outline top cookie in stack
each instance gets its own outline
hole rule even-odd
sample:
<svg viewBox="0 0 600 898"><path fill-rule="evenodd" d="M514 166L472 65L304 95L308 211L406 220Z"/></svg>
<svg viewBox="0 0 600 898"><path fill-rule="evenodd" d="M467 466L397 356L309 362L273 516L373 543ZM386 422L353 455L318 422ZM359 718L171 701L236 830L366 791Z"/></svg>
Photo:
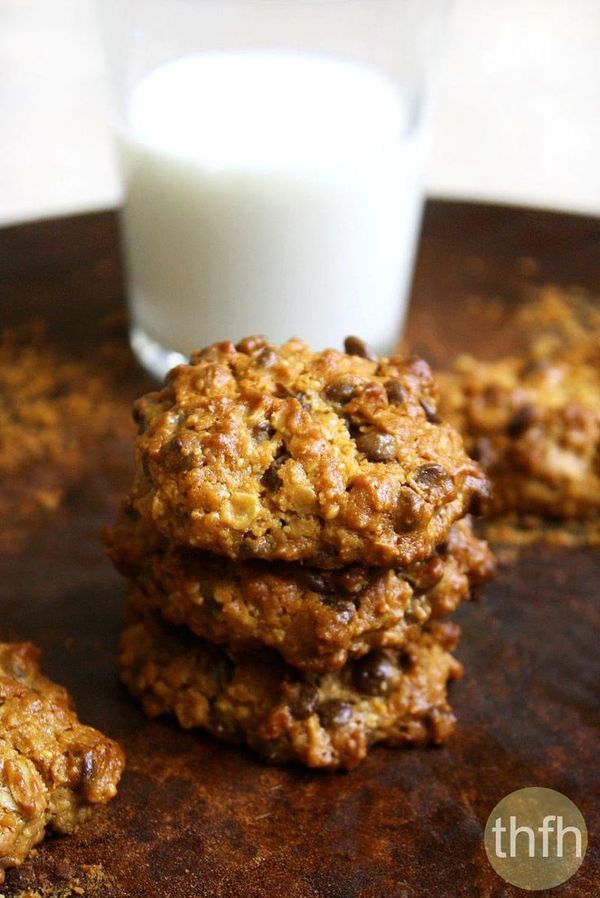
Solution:
<svg viewBox="0 0 600 898"><path fill-rule="evenodd" d="M237 559L300 561L311 567L336 568L358 562L373 566L400 567L430 556L448 536L452 524L478 505L488 486L480 468L467 456L460 435L436 415L436 391L429 366L418 357L375 358L362 341L349 337L345 353L329 350L313 353L304 343L293 339L279 348L256 336L237 343L222 342L192 355L190 363L173 369L164 388L137 401L134 414L139 427L132 501L139 514L172 541Z"/></svg>
<svg viewBox="0 0 600 898"><path fill-rule="evenodd" d="M467 515L487 496L487 483L477 463L467 457L460 435L436 416L436 390L428 365L418 358L378 358L357 338L348 338L345 353L329 350L315 353L297 339L277 347L256 336L236 344L222 342L199 352L169 374L164 388L140 399L135 406L137 427L135 484L108 539L112 559L129 581L128 624L121 643L121 677L151 715L174 712L183 726L202 726L221 738L244 741L269 760L298 760L313 767L353 767L377 740L394 744L442 742L455 722L446 695L447 682L461 673L450 653L459 632L454 625L439 623L492 572L492 559L486 544L473 535Z"/></svg>

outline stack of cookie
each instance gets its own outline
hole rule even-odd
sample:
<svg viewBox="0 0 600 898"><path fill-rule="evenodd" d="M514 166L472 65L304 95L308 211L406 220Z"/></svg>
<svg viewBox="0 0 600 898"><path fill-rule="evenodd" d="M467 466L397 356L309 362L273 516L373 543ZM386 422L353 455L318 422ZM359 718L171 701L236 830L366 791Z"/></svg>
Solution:
<svg viewBox="0 0 600 898"><path fill-rule="evenodd" d="M461 674L460 664L449 654L457 639L457 627L442 620L491 573L492 560L486 545L473 535L468 516L487 494L487 483L478 465L466 455L460 435L437 418L435 386L426 362L414 357L377 358L359 339L348 338L345 353L331 350L315 353L297 339L277 347L260 338L221 343L194 354L189 363L172 370L163 389L143 397L134 407L138 429L134 485L109 536L110 555L129 581L128 619L121 643L121 677L151 716L173 712L183 727L202 727L225 740L244 741L269 761L297 760L313 767L353 767L375 742L424 744L443 741L455 723L447 699L447 683Z"/></svg>

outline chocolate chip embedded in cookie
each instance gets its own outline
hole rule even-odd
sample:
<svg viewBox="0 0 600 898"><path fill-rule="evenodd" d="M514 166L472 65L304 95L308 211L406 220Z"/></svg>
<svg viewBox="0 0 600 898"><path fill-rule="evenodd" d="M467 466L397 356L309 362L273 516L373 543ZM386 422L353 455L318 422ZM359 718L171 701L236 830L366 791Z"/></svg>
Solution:
<svg viewBox="0 0 600 898"><path fill-rule="evenodd" d="M194 354L189 363L170 371L164 388L137 401L135 414L139 430L136 447L136 471L132 500L139 513L172 541L238 559L302 561L314 567L331 568L357 563L378 566L404 566L429 555L488 486L479 466L466 455L459 433L436 417L436 389L427 363L413 357L375 358L355 340L348 342L349 354L330 350L314 353L304 343L293 339L279 348L256 336L237 343L220 343Z"/></svg>
<svg viewBox="0 0 600 898"><path fill-rule="evenodd" d="M480 583L492 574L493 562L487 544L474 536L468 519L454 524L447 540L432 557L402 569L370 568L360 565L333 570L307 568L297 563L253 561L239 562L171 544L125 507L110 535L109 553L118 568L129 578L130 601L140 609L157 608L169 622L185 625L203 638L236 651L258 650L265 646L277 650L289 664L305 671L322 673L339 669L351 658L360 656L375 648L403 646L429 620L448 615Z"/></svg>
<svg viewBox="0 0 600 898"><path fill-rule="evenodd" d="M449 653L457 638L457 628L447 624L426 632L399 651L386 650L347 665L340 671L306 679L267 650L259 655L227 655L224 651L162 623L157 616L140 616L131 610L132 619L121 638L120 667L122 680L151 717L166 713L175 715L184 728L202 727L222 739L246 743L268 761L280 763L295 760L311 767L351 769L365 757L370 746L380 741L391 745L441 743L451 732L455 722L447 701L447 683L461 675L462 667Z"/></svg>
<svg viewBox="0 0 600 898"><path fill-rule="evenodd" d="M92 805L113 799L124 765L124 756L118 745L91 727L82 725L77 719L67 692L40 675L37 663L39 653L32 644L0 644L0 882L4 881L4 869L21 864L31 849L43 839L47 828L59 833L69 833L89 815Z"/></svg>

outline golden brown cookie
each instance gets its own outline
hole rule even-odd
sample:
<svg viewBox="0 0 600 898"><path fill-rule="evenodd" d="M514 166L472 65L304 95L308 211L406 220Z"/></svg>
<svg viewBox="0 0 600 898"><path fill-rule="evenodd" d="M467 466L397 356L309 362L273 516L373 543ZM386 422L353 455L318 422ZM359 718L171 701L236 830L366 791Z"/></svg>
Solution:
<svg viewBox="0 0 600 898"><path fill-rule="evenodd" d="M594 518L600 513L600 341L595 355L588 346L587 358L575 361L565 359L528 361L510 357L494 363L478 361L470 357L461 358L452 372L440 375L443 390L442 412L463 433L468 450L485 468L493 484L492 511L497 514L513 511L559 518Z"/></svg>
<svg viewBox="0 0 600 898"><path fill-rule="evenodd" d="M41 675L38 666L39 651L30 643L14 644L0 643L0 882L4 881L4 869L21 864L32 848L43 839L47 828L59 833L69 833L89 814L92 805L113 799L124 765L124 756L119 746L96 730L79 723L67 692Z"/></svg>
<svg viewBox="0 0 600 898"><path fill-rule="evenodd" d="M488 486L480 468L466 455L460 435L436 416L436 390L428 365L418 358L375 359L359 340L347 340L348 354L331 350L315 353L297 339L278 347L254 336L236 345L225 341L193 354L190 363L172 370L163 389L139 399L134 410L139 429L136 447L136 470L132 500L139 513L173 541L237 559L303 561L315 567L334 568L356 563L378 566L403 566L430 556L446 538L452 524L479 503Z"/></svg>
<svg viewBox="0 0 600 898"><path fill-rule="evenodd" d="M109 553L119 570L130 579L129 594L136 607L157 608L170 623L185 625L210 642L238 651L259 650L263 645L277 650L288 664L306 671L323 673L341 668L350 657L359 657L374 648L403 646L429 620L447 615L493 572L493 558L485 542L476 538L467 519L452 525L448 539L431 558L402 569L370 568L358 565L336 570L319 570L282 562L269 563L261 561L235 562L209 553L172 546L129 508L125 507L110 535Z"/></svg>
<svg viewBox="0 0 600 898"><path fill-rule="evenodd" d="M461 676L462 666L448 653L458 639L457 627L442 623L399 650L378 650L348 664L340 671L319 676L303 676L267 650L258 655L233 655L189 634L185 629L169 627L156 616L140 616L130 609L131 619L121 638L120 667L122 680L150 717L173 713L183 728L200 727L225 740L246 743L266 760L277 762L298 761L310 767L351 769L365 757L369 747L378 741L393 745L440 743L451 733L455 720L447 701L447 682Z"/></svg>

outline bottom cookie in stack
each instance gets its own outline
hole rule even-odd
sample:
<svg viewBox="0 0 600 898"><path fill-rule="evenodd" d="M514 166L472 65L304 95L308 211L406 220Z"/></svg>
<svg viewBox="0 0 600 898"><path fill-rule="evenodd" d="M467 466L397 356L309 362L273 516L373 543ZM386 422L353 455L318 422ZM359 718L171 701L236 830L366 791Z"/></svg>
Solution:
<svg viewBox="0 0 600 898"><path fill-rule="evenodd" d="M157 612L129 602L128 621L120 642L120 676L132 694L140 699L146 713L153 718L165 713L175 715L183 728L202 727L223 740L245 743L269 762L298 761L310 767L351 769L365 757L370 746L379 742L395 745L442 743L453 730L455 719L447 700L447 684L462 675L462 666L450 653L457 643L460 628L450 623L433 623L399 649L378 649L348 663L340 670L318 675L306 675L285 663L277 653L266 648L259 653L235 654L193 635L189 630L166 623Z"/></svg>

